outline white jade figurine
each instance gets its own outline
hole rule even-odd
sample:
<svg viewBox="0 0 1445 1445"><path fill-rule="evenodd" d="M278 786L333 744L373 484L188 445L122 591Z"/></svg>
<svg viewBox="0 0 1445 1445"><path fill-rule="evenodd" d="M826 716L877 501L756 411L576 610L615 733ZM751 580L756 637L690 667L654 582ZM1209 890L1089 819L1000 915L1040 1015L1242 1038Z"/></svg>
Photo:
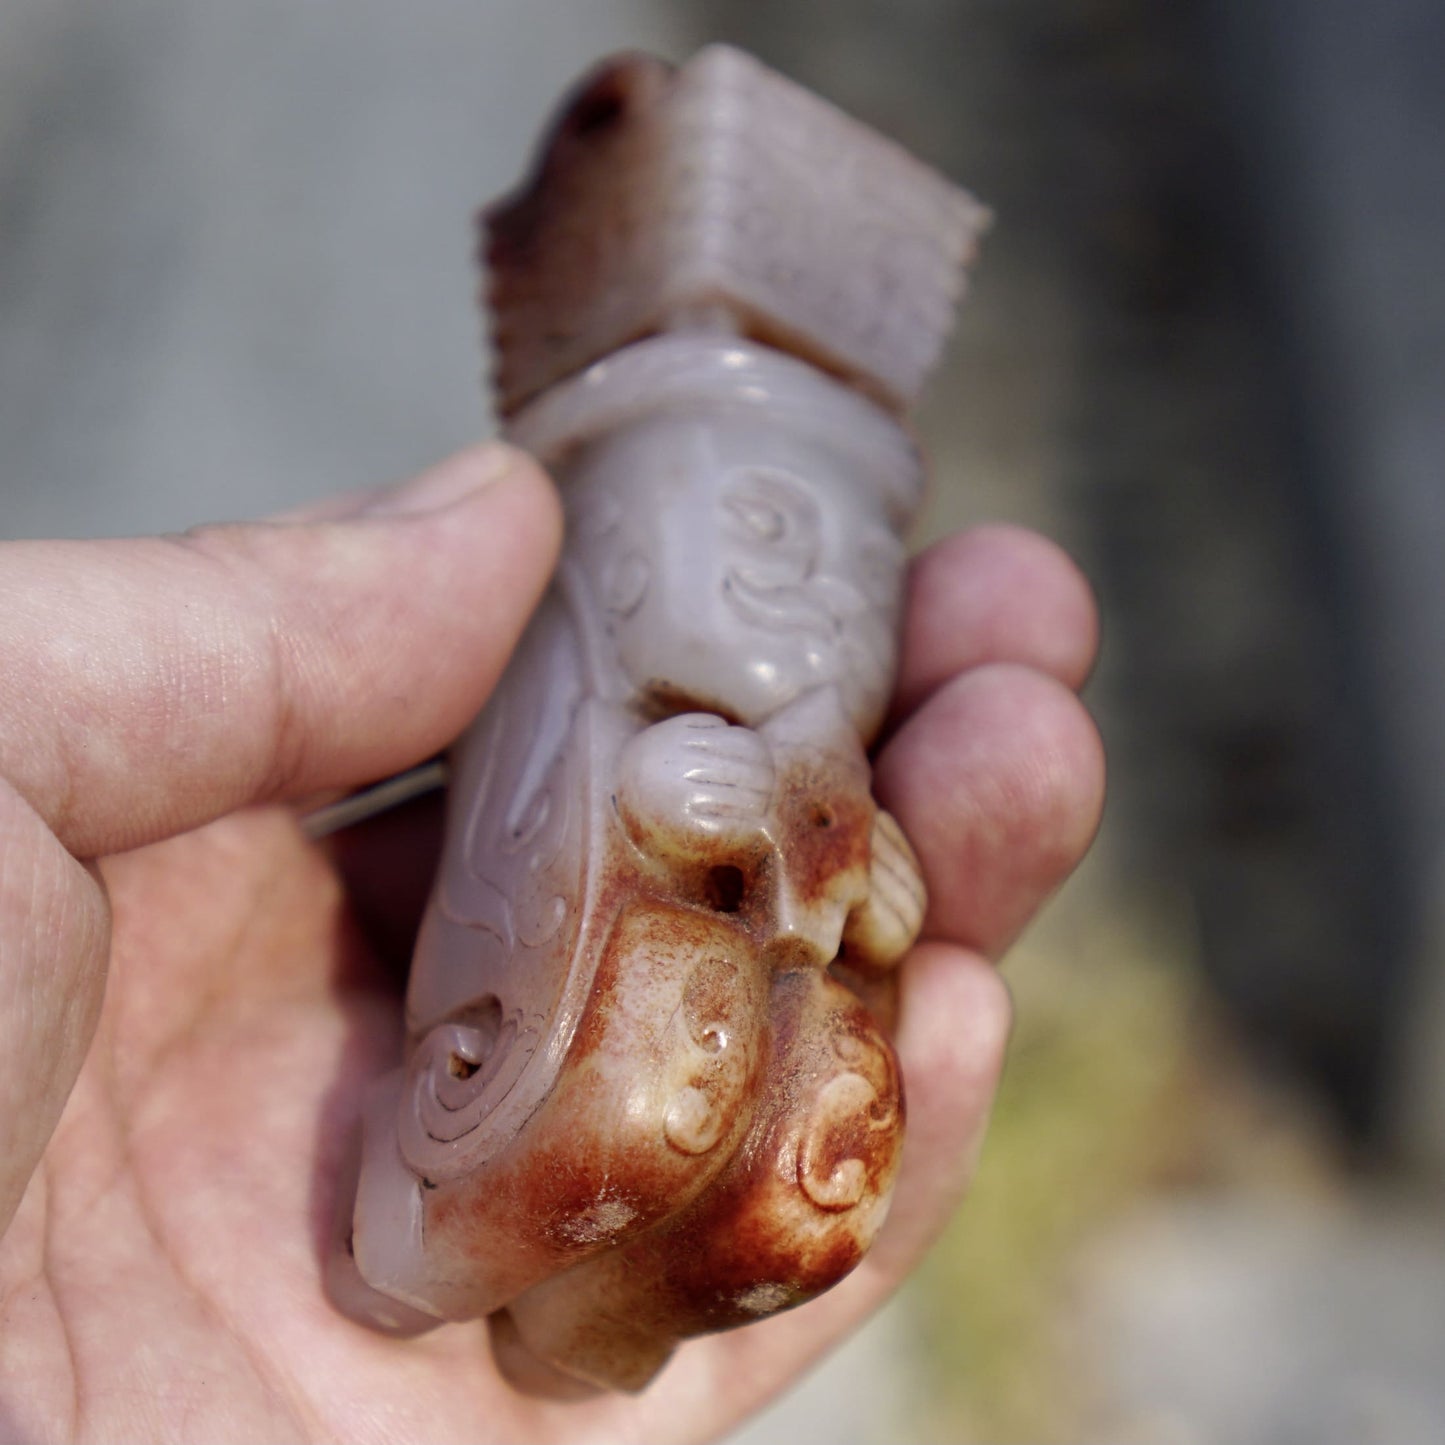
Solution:
<svg viewBox="0 0 1445 1445"><path fill-rule="evenodd" d="M329 1282L349 1313L397 1333L488 1315L498 1359L516 1382L540 1389L641 1388L683 1338L751 1321L811 1298L853 1268L882 1225L899 1160L904 1097L891 1043L891 971L918 935L926 897L916 860L896 824L872 802L867 755L892 689L907 526L921 494L918 454L900 419L940 350L984 214L974 201L896 147L736 50L713 46L682 68L626 56L593 74L562 111L527 187L485 216L501 408L509 436L551 468L566 502L568 539L556 578L492 699L456 751L444 856L417 946L407 1002L408 1059L369 1096L356 1180L348 1182Z"/></svg>

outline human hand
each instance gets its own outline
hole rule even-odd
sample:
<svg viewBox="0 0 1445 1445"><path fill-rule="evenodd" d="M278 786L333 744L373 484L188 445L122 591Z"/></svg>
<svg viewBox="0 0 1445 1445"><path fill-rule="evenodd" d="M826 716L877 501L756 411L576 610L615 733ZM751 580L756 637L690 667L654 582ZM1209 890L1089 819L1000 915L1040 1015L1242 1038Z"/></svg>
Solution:
<svg viewBox="0 0 1445 1445"><path fill-rule="evenodd" d="M433 753L463 727L494 683L554 561L559 515L546 483L516 454L488 446L451 460L399 494L354 498L292 522L206 529L179 539L0 546L0 1228L14 1214L0 1247L0 1438L177 1441L694 1439L715 1436L763 1402L883 1300L917 1262L962 1192L978 1149L1008 1030L1008 998L990 963L1080 857L1098 818L1102 767L1097 737L1072 692L1093 658L1093 609L1078 573L1046 542L1009 529L986 529L941 543L914 566L897 711L874 776L880 801L898 816L920 856L933 897L922 943L903 966L898 1047L909 1088L909 1131L893 1215L870 1256L838 1289L801 1309L729 1335L690 1342L644 1395L561 1405L515 1394L494 1371L480 1321L404 1342L376 1335L336 1314L320 1290L335 1178L365 1083L396 1061L401 980L385 940L406 930L394 912L358 923L345 891L351 866L384 878L403 916L415 911L406 876L427 849L395 852L408 819L384 820L346 854L307 842L286 800L369 781Z"/></svg>

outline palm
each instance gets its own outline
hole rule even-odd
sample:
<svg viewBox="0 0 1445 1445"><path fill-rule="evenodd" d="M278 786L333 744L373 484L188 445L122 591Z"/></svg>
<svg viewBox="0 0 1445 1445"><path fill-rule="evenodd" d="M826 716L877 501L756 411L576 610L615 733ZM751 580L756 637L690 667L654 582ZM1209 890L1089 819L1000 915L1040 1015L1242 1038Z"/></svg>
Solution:
<svg viewBox="0 0 1445 1445"><path fill-rule="evenodd" d="M41 1418L16 1421L27 1434L85 1436L103 1411L110 1439L121 1401L124 1438L436 1440L475 1438L484 1421L495 1438L612 1438L628 1430L679 1440L691 1419L707 1435L763 1398L859 1312L858 1287L771 1326L692 1345L660 1387L637 1401L610 1396L582 1406L544 1403L516 1393L495 1374L482 1325L453 1327L409 1343L377 1337L336 1315L319 1286L331 1226L332 1184L365 1080L391 1065L398 1049L396 1004L389 980L350 921L339 880L320 850L304 841L289 812L275 808L247 811L191 835L111 860L104 868L115 916L111 979L99 1033L49 1154L3 1249L38 1279L25 1308L31 1314L35 1373L51 1382ZM865 1277L858 1282L871 1297L882 1283Z"/></svg>

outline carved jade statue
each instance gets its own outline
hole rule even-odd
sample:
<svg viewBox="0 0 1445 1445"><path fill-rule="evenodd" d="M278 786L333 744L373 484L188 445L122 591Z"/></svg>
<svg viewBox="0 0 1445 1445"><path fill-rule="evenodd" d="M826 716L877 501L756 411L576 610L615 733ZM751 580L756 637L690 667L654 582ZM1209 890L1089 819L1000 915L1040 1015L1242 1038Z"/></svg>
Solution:
<svg viewBox="0 0 1445 1445"><path fill-rule="evenodd" d="M682 1338L755 1320L811 1298L850 1271L880 1229L903 1140L903 1092L890 1040L890 972L915 940L926 902L917 862L895 822L872 801L866 747L880 728L893 684L906 528L921 495L919 456L900 419L939 352L984 213L969 197L880 137L735 50L713 46L681 69L633 55L603 66L557 119L531 181L484 217L501 411L509 435L550 467L566 500L567 541L557 577L494 696L456 751L444 856L416 949L407 1002L408 1061L369 1096L359 1165L331 1267L332 1296L352 1315L397 1333L488 1315L499 1361L517 1382L551 1390L643 1387Z"/></svg>

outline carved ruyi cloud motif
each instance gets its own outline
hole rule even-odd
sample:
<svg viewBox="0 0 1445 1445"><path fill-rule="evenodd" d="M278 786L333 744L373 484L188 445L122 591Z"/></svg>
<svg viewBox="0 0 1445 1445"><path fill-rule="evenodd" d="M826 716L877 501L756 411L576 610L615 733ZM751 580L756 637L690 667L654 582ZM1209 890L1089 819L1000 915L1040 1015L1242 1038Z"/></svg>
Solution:
<svg viewBox="0 0 1445 1445"><path fill-rule="evenodd" d="M372 1089L328 1277L337 1304L358 1318L397 1333L488 1315L498 1360L518 1383L545 1389L642 1388L682 1339L757 1319L814 1297L858 1263L885 1218L903 1141L904 1091L889 1039L896 966L917 938L926 903L918 863L896 823L872 801L866 747L880 727L893 681L907 524L922 488L917 453L898 416L938 351L983 212L969 198L886 142L735 51L713 47L681 70L633 57L598 71L559 118L532 183L487 218L502 397L510 434L553 469L568 509L563 563L494 696L457 748L444 854L412 964L406 1063Z"/></svg>

